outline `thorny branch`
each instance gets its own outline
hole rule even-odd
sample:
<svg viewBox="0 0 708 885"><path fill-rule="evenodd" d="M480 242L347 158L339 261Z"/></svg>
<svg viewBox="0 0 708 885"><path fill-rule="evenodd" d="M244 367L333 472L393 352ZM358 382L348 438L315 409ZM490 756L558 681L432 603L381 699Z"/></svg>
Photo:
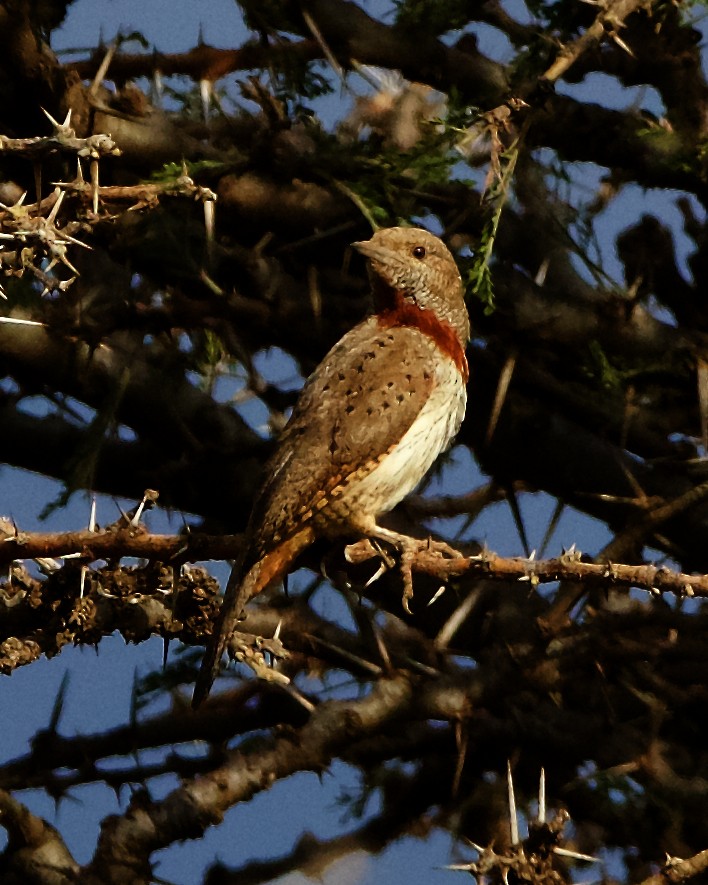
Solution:
<svg viewBox="0 0 708 885"><path fill-rule="evenodd" d="M543 75L544 80L554 82L564 75L583 53L607 38L611 39L624 51L631 55L631 51L620 37L620 29L625 28L625 19L640 10L649 10L651 6L650 0L591 0L599 9L596 19L586 31L572 43L563 47L554 62Z"/></svg>
<svg viewBox="0 0 708 885"><path fill-rule="evenodd" d="M666 883L675 883L682 882L708 869L708 849L689 858L683 859L675 857L668 857L665 865L659 873L644 880L640 885L666 885Z"/></svg>
<svg viewBox="0 0 708 885"><path fill-rule="evenodd" d="M85 138L78 138L68 123L58 124L54 135L17 139L0 134L0 152L13 153L31 160L37 161L45 159L55 151L64 151L75 155L80 158L86 158L97 159L108 156L120 156L120 150L110 136L102 134L93 135Z"/></svg>
<svg viewBox="0 0 708 885"><path fill-rule="evenodd" d="M415 554L413 569L441 580L462 577L507 581L529 581L533 586L563 580L582 582L595 586L644 589L657 594L667 592L679 596L708 597L708 575L685 574L665 566L624 564L611 562L601 563L586 561L580 551L573 549L556 558L542 560L502 557L488 550L473 556L450 558L422 549ZM234 558L237 554L239 538L232 536L212 536L195 533L184 535L152 535L141 527L129 527L107 532L33 533L8 533L6 525L4 538L0 534L0 563L43 557L80 557L87 561L136 557L164 562L185 562L210 559ZM378 555L372 546L357 546L350 548L349 559L354 564L365 562Z"/></svg>

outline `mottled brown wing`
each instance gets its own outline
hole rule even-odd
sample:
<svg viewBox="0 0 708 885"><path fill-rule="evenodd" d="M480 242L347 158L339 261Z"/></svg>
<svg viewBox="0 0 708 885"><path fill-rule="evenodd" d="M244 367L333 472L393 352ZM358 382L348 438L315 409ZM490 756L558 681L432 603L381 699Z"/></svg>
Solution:
<svg viewBox="0 0 708 885"><path fill-rule="evenodd" d="M360 474L394 446L409 428L427 401L434 384L435 345L416 328L400 327L381 329L373 316L346 334L328 354L307 382L266 470L267 478L255 504L250 527L254 546L247 559L254 559L301 527L316 504L334 488L355 474Z"/></svg>

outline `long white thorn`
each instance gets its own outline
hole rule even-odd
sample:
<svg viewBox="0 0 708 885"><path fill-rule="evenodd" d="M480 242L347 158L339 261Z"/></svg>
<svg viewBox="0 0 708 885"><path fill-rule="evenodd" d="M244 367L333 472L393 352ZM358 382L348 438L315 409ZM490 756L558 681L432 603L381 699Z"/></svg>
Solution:
<svg viewBox="0 0 708 885"><path fill-rule="evenodd" d="M558 855L587 862L598 863L602 860L596 857L566 849L559 847L554 847L552 852Z"/></svg>
<svg viewBox="0 0 708 885"><path fill-rule="evenodd" d="M130 523L131 527L135 528L139 525L141 516L145 507L146 503L146 499L144 496L136 511Z"/></svg>
<svg viewBox="0 0 708 885"><path fill-rule="evenodd" d="M205 235L210 249L213 245L215 230L215 202L212 200L205 200L203 205L205 229Z"/></svg>
<svg viewBox="0 0 708 885"><path fill-rule="evenodd" d="M46 327L46 324L42 322L34 321L11 317L0 316L0 324L11 324L32 326L39 327Z"/></svg>
<svg viewBox="0 0 708 885"><path fill-rule="evenodd" d="M207 79L201 79L199 82L200 94L203 118L205 123L208 123L211 101L213 85L211 81Z"/></svg>
<svg viewBox="0 0 708 885"><path fill-rule="evenodd" d="M96 532L96 520L97 504L96 497L94 494L91 499L90 516L89 514L88 531L91 532Z"/></svg>
<svg viewBox="0 0 708 885"><path fill-rule="evenodd" d="M66 192L55 187L56 201L49 214L46 220L48 224L53 225L66 194Z"/></svg>
<svg viewBox="0 0 708 885"><path fill-rule="evenodd" d="M388 571L388 567L382 559L377 570L365 583L366 589L378 580Z"/></svg>
<svg viewBox="0 0 708 885"><path fill-rule="evenodd" d="M90 169L92 193L92 206L94 215L98 215L99 201L99 168L97 159L92 159L90 165Z"/></svg>
<svg viewBox="0 0 708 885"><path fill-rule="evenodd" d="M447 585L443 584L438 589L429 601L426 607L429 607L435 603L444 593L447 588Z"/></svg>
<svg viewBox="0 0 708 885"><path fill-rule="evenodd" d="M52 125L55 129L59 129L61 124L57 123L59 122L53 118L53 117L45 108L41 107L40 109L48 119Z"/></svg>
<svg viewBox="0 0 708 885"><path fill-rule="evenodd" d="M509 807L510 823L511 844L516 846L519 842L519 831L515 795L510 761L508 759L507 766L508 802Z"/></svg>
<svg viewBox="0 0 708 885"><path fill-rule="evenodd" d="M83 242L68 234L62 233L62 238L67 242L81 247L91 251L93 250L93 247L88 244Z"/></svg>

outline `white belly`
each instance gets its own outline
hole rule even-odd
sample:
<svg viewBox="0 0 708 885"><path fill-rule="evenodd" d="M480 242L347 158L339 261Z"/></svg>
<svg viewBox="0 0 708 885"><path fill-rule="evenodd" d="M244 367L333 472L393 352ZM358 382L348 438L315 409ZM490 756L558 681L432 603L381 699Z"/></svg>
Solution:
<svg viewBox="0 0 708 885"><path fill-rule="evenodd" d="M466 386L459 372L451 360L444 360L436 374L436 384L429 399L401 440L366 477L358 481L343 497L354 496L366 504L366 509L374 518L389 511L414 490L428 471L440 453L447 449L459 429L465 412L466 400Z"/></svg>

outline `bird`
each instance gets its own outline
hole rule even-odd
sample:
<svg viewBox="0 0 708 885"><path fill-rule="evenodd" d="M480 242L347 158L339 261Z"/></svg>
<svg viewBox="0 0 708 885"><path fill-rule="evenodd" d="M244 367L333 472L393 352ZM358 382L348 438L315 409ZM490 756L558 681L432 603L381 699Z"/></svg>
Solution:
<svg viewBox="0 0 708 885"><path fill-rule="evenodd" d="M299 555L318 538L360 537L386 542L410 560L421 542L378 525L377 518L393 509L420 481L457 434L466 410L468 370L465 349L471 335L462 279L453 257L441 239L423 228L391 227L377 230L370 239L351 245L366 258L375 311L348 332L334 345L305 383L266 469L264 482L255 499L240 558L233 567L195 686L192 704L197 708L209 693L230 638L248 600L283 578ZM404 594L404 606L412 592L412 577Z"/></svg>

